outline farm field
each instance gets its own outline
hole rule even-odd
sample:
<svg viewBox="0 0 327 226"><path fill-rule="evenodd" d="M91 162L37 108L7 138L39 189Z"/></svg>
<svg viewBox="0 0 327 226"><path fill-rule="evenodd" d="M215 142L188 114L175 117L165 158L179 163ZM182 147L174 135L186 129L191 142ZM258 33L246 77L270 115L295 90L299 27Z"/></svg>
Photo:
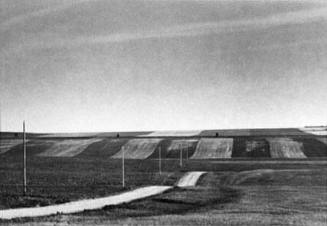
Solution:
<svg viewBox="0 0 327 226"><path fill-rule="evenodd" d="M314 162L297 164L282 164L274 163L270 165L251 163L236 164L232 165L227 163L217 168L212 167L219 163L211 163L212 170L201 176L195 188L175 188L163 194L126 204L104 208L100 210L88 211L70 215L58 215L46 217L19 219L8 221L2 221L3 224L28 224L32 222L40 225L57 222L64 224L68 223L73 225L82 223L89 225L134 224L187 225L227 225L231 222L235 225L260 225L264 224L303 225L323 225L326 220L327 211L326 206L327 198L326 183L327 167L323 161L318 164ZM203 163L195 162L189 162L167 184L171 184L183 175L185 171L198 167Z"/></svg>
<svg viewBox="0 0 327 226"><path fill-rule="evenodd" d="M26 196L22 196L23 163L21 136L2 139L0 146L7 148L0 156L0 211L10 208L45 206L86 199L107 197L147 186L172 186L170 190L158 195L115 206L107 206L99 210L91 210L76 214L7 220L0 220L0 224L26 224L35 223L40 225L57 222L75 224L99 225L118 224L144 224L175 225L228 225L231 221L235 225L260 225L264 224L305 225L322 225L326 221L327 211L326 207L327 199L327 145L323 142L326 137L298 136L279 137L273 136L239 136L224 138L197 138L191 135L189 139L185 137L171 137L165 133L168 137L143 138L139 133L117 138L113 132L111 137L48 137L29 136L27 144L27 180L28 188ZM187 177L200 179L193 187L181 186L186 183L180 178ZM125 150L125 187L122 187L122 150ZM161 157L161 173L159 173L159 157ZM193 171L199 171L194 175L189 174ZM8 150L8 143L12 144Z"/></svg>

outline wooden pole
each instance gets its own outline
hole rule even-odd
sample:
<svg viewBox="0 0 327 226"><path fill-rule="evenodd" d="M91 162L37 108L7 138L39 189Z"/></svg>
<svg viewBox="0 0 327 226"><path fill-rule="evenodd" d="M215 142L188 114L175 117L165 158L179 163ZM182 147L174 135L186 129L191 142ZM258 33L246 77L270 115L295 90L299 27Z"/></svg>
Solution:
<svg viewBox="0 0 327 226"><path fill-rule="evenodd" d="M1 100L0 101L0 146L1 148L2 138L2 129L1 124L2 120L1 116L2 117L1 113L2 109Z"/></svg>
<svg viewBox="0 0 327 226"><path fill-rule="evenodd" d="M180 149L180 167L182 167L182 148L181 144L179 145Z"/></svg>
<svg viewBox="0 0 327 226"><path fill-rule="evenodd" d="M124 189L125 185L125 163L124 156L125 148L126 147L122 146L122 185Z"/></svg>
<svg viewBox="0 0 327 226"><path fill-rule="evenodd" d="M23 163L24 167L23 171L24 175L23 186L24 184L24 192L23 190L24 196L25 196L27 192L27 183L26 178L27 180L26 171L26 140L25 125L25 120L23 123L23 154L24 156L23 161L24 161Z"/></svg>
<svg viewBox="0 0 327 226"><path fill-rule="evenodd" d="M161 146L159 146L159 173L161 176Z"/></svg>
<svg viewBox="0 0 327 226"><path fill-rule="evenodd" d="M187 145L186 155L186 159L188 159L188 150L191 148Z"/></svg>

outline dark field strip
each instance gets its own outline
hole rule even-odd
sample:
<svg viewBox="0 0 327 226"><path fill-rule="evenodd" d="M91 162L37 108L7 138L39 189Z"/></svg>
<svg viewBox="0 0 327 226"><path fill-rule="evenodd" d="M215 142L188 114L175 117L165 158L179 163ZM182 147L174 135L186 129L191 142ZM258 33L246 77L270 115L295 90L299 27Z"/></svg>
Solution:
<svg viewBox="0 0 327 226"><path fill-rule="evenodd" d="M196 144L193 144L191 147L187 148L183 148L182 151L182 158L184 159L191 158L194 153L196 149ZM178 159L180 158L180 154L181 150L175 150L177 149L173 150L172 150L168 153L167 158L172 159Z"/></svg>
<svg viewBox="0 0 327 226"><path fill-rule="evenodd" d="M27 156L35 156L43 152L52 146L52 145L54 141L53 140L49 140L41 142L37 140L32 140L26 143L27 152ZM23 144L20 144L13 147L8 151L5 153L1 155L1 157L6 158L21 158L23 153Z"/></svg>
<svg viewBox="0 0 327 226"><path fill-rule="evenodd" d="M166 139L162 141L161 141L158 146L155 150L154 153L147 159L158 159L159 157L159 145L161 148L161 158L163 159L167 158L168 159L179 159L180 157L180 151L179 149L167 151L170 146L172 142L172 140ZM196 147L197 142L193 142L191 146L187 148L183 148L183 158L189 158L194 154Z"/></svg>
<svg viewBox="0 0 327 226"><path fill-rule="evenodd" d="M126 139L118 139L114 140L110 139L104 139L102 140L94 143L90 145L81 153L76 157L85 158L99 157L104 158L109 158L115 154L120 151L121 147L129 141Z"/></svg>
<svg viewBox="0 0 327 226"><path fill-rule="evenodd" d="M234 138L233 144L232 157L233 158L271 158L269 143L264 139L255 138L251 137L253 138Z"/></svg>
<svg viewBox="0 0 327 226"><path fill-rule="evenodd" d="M270 152L270 147L268 142L264 139L254 139L250 140L247 140L246 143L245 157L249 157L253 158L257 157L262 158L267 158L271 157ZM240 157L242 157L241 155Z"/></svg>
<svg viewBox="0 0 327 226"><path fill-rule="evenodd" d="M310 158L311 157L326 157L327 155L327 145L320 141L316 139L310 138L306 138L298 139L294 138L293 140L300 142L303 144L303 151L306 156Z"/></svg>
<svg viewBox="0 0 327 226"><path fill-rule="evenodd" d="M234 138L233 142L232 157L232 158L239 157L244 157L243 154L246 148L246 139L244 138Z"/></svg>
<svg viewBox="0 0 327 226"><path fill-rule="evenodd" d="M147 158L150 159L158 159L159 157L159 146L161 149L161 158L166 158L168 157L167 152L169 145L170 147L171 141L171 140L166 139L161 141L160 141L153 153Z"/></svg>

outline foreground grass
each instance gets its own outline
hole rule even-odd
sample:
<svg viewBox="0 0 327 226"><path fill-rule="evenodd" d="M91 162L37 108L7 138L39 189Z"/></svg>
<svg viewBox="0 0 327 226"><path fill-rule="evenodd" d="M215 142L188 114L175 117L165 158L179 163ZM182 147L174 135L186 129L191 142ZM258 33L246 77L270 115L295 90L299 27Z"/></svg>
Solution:
<svg viewBox="0 0 327 226"><path fill-rule="evenodd" d="M163 159L162 166L163 173L159 175L158 170L158 159L138 160L125 160L125 174L126 187L122 188L121 159L101 158L83 156L71 158L59 157L34 157L35 153L30 153L28 157L27 164L28 192L26 197L22 197L22 156L20 152L15 150L9 155L0 156L0 209L31 206L41 206L58 203L87 198L101 197L142 186L151 185L174 185L184 172L197 170L218 172L225 171L232 171L234 172L264 168L276 169L283 168L295 169L302 168L306 168L311 169L320 168L324 165L303 161L291 163L275 162L271 163L267 162L251 161L232 162L201 160L183 160L183 166L180 168L178 159ZM36 153L40 149L31 149Z"/></svg>
<svg viewBox="0 0 327 226"><path fill-rule="evenodd" d="M51 204L60 203L87 198L101 197L132 189L137 187L149 185L173 185L183 173L179 170L175 170L171 172L158 173L157 161L144 162L140 161L126 160L125 171L125 188L122 187L121 160L82 159L76 158L54 158L34 157L28 159L27 165L28 165L27 175L28 179L28 187L27 196L22 196L22 175L21 161L15 160L1 159L0 174L0 209L33 206L42 206ZM174 161L169 163L172 169L178 169L178 162Z"/></svg>
<svg viewBox="0 0 327 226"><path fill-rule="evenodd" d="M58 223L76 225L113 225L117 224L144 225L325 225L327 218L327 192L326 187L327 167L323 165L318 167L299 167L294 170L294 166L288 167L284 165L284 169L280 168L259 170L253 165L254 170L212 171L200 179L197 188L177 188L163 194L146 199L113 207L109 207L96 211L92 211L71 215L58 215L44 218L20 219L2 223L7 224L27 224L34 223L40 225Z"/></svg>

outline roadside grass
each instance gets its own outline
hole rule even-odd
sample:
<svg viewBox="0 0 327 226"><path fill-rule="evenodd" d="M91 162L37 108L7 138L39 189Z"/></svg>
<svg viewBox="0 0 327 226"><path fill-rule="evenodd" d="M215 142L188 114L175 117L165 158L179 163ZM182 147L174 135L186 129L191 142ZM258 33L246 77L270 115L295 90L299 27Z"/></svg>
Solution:
<svg viewBox="0 0 327 226"><path fill-rule="evenodd" d="M158 159L136 160L125 160L125 179L126 187L122 188L122 176L121 171L122 163L120 159L109 159L77 157L72 158L56 157L40 157L28 156L27 163L27 178L28 190L26 198L22 196L22 181L23 177L22 158L16 153L15 157L6 158L5 156L0 156L0 208L3 209L11 207L45 205L59 203L87 198L101 197L142 186L151 185L174 185L183 174L188 171L229 172L236 172L257 169L296 169L301 168L314 169L321 168L322 166L302 161L292 164L281 163L249 162L232 162L201 160L183 160L183 166L179 167L179 159L166 159L162 160L162 169L163 173L159 176L158 169ZM269 176L257 182L262 184L269 183ZM313 181L316 175L313 174L309 176Z"/></svg>
<svg viewBox="0 0 327 226"><path fill-rule="evenodd" d="M100 210L91 211L70 215L56 215L48 217L12 220L8 223L28 223L32 222L40 224L58 222L73 224L81 223L102 225L123 224L142 225L146 224L167 225L231 225L270 225L324 225L327 219L327 194L326 185L327 166L323 165L307 168L299 165L297 169L289 166L276 164L275 169L257 169L253 163L252 170L241 171L234 165L234 170L226 171L213 171L200 178L197 188L176 188L160 195L137 201L116 206L106 207ZM177 178L180 176L173 174Z"/></svg>
<svg viewBox="0 0 327 226"><path fill-rule="evenodd" d="M325 225L327 218L327 207L326 209L327 197L326 182L327 168L316 170L297 169L299 170L275 170L267 171L263 170L263 174L255 173L256 177L249 177L236 184L224 184L224 181L228 181L229 176L241 175L245 172L211 172L200 179L198 188L194 189L177 189L155 197L150 200L144 200L121 206L117 209L104 209L99 212L85 213L70 217L71 223L78 222L83 218L83 221L94 222L95 219L99 219L99 225L110 224L125 224L129 222L134 225L154 224L159 225ZM261 180L269 175L269 183L267 184Z"/></svg>
<svg viewBox="0 0 327 226"><path fill-rule="evenodd" d="M223 204L239 198L239 194L236 190L227 188L198 187L196 188L177 188L177 187L171 190L159 195L140 200L129 203L125 203L117 206L108 206L99 210L85 211L67 216L59 215L55 215L47 217L28 218L16 219L2 222L20 223L37 222L45 222L43 221L55 222L62 221L59 219L68 218L68 222L73 222L77 224L84 221L85 217L88 219L92 218L97 219L97 223L103 220L122 220L127 218L144 217L177 214L183 215L194 212L205 212L212 206L218 204Z"/></svg>
<svg viewBox="0 0 327 226"><path fill-rule="evenodd" d="M86 211L82 213L75 214L78 216L105 216L112 219L131 217L138 217L173 214L185 214L197 211L204 211L211 206L218 203L223 204L239 198L239 195L237 191L232 189L219 187L214 188L212 187L200 187L193 188L176 188L160 195L126 204L123 204L116 207L112 206L106 207L99 211Z"/></svg>
<svg viewBox="0 0 327 226"><path fill-rule="evenodd" d="M87 198L93 198L105 196L147 185L174 185L179 178L183 175L183 170L179 168L178 161L169 161L163 163L164 172L158 174L158 160L125 160L125 182L126 186L122 188L122 161L118 159L84 158L42 157L27 156L27 195L23 197L23 185L22 187L23 175L22 158L18 158L12 158L0 157L0 182L0 209L31 206L44 205L59 203Z"/></svg>

